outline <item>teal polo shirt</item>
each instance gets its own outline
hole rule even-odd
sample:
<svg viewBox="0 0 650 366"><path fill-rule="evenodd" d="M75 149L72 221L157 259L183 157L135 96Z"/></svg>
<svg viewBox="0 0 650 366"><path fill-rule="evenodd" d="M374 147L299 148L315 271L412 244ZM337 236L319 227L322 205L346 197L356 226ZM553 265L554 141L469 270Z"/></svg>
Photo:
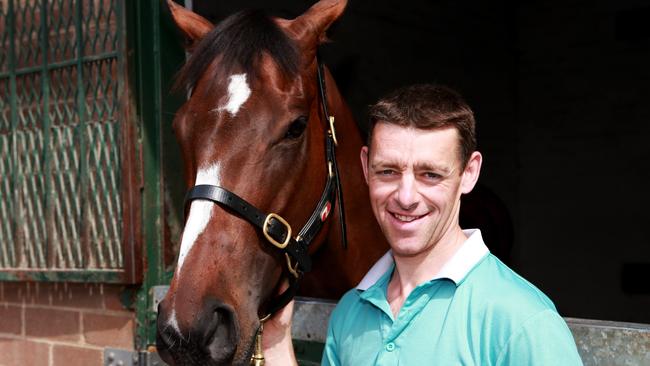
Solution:
<svg viewBox="0 0 650 366"><path fill-rule="evenodd" d="M468 238L434 278L416 287L406 299L397 317L393 317L386 296L388 283L394 270L394 264L390 252L376 264L357 287L345 294L333 312L330 320L322 364L354 366L369 365L504 365L520 366L529 365L582 365L571 333L550 299L534 286L514 272L489 252L483 241L479 230L465 230Z"/></svg>

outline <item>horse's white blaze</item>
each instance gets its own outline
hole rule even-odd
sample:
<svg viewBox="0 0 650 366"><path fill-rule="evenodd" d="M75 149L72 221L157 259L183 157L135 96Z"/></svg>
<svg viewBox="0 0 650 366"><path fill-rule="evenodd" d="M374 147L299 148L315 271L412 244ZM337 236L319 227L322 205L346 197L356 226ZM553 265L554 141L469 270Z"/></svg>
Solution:
<svg viewBox="0 0 650 366"><path fill-rule="evenodd" d="M191 203L189 215L184 229L181 244L177 267L177 274L179 274L183 265L185 259L192 248L198 237L204 230L212 216L213 202L206 200L197 199ZM195 185L205 184L220 185L220 167L218 162L206 168L198 170Z"/></svg>
<svg viewBox="0 0 650 366"><path fill-rule="evenodd" d="M242 105L247 101L251 93L249 86L246 80L246 73L242 74L234 74L229 77L228 94L228 98L227 103L217 109L220 110L226 110L234 117L237 113Z"/></svg>

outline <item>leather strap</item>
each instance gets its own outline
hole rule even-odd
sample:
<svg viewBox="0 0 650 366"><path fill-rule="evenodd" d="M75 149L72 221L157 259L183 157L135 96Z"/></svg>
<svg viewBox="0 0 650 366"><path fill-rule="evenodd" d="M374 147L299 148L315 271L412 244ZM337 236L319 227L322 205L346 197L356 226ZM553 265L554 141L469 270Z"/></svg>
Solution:
<svg viewBox="0 0 650 366"><path fill-rule="evenodd" d="M268 215L262 212L252 205L235 194L219 186L207 185L198 185L189 190L185 199L186 205L196 199L203 199L208 200L226 207L234 211L259 229L264 230L264 223ZM295 238L290 238L289 242L283 250L289 254L298 264L302 272L307 272L311 270L311 260L307 252L307 248L304 244L296 242ZM274 218L270 218L266 232L278 242L284 242L288 235L288 231L286 226Z"/></svg>
<svg viewBox="0 0 650 366"><path fill-rule="evenodd" d="M344 249L347 249L347 234L344 210L343 194L340 179L337 161L335 154L335 150L334 141L332 135L333 131L329 131L326 143L326 154L328 161L332 161L337 189L337 198L340 228L341 241ZM317 64L317 75L319 88L319 92L322 108L326 122L331 116L329 113L327 100L326 87L324 76L324 66L322 62L318 61ZM319 55L316 59L320 60Z"/></svg>

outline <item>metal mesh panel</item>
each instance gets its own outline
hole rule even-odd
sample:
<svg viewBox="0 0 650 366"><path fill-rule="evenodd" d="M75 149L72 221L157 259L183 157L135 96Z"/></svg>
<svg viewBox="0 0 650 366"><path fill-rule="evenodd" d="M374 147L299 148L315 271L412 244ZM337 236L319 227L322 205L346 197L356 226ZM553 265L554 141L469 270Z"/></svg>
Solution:
<svg viewBox="0 0 650 366"><path fill-rule="evenodd" d="M119 92L121 86L118 66L123 56L119 52L121 39L117 25L123 4L119 0L0 0L0 269L55 270L84 269L120 269L123 265L121 238L122 229L120 135L121 130Z"/></svg>
<svg viewBox="0 0 650 366"><path fill-rule="evenodd" d="M8 4L4 1L0 1L0 50L7 50L9 47L9 41L8 32L4 31L7 27L7 6ZM0 52L0 72L6 72L8 69L8 56L7 52ZM0 90L4 92L6 90Z"/></svg>

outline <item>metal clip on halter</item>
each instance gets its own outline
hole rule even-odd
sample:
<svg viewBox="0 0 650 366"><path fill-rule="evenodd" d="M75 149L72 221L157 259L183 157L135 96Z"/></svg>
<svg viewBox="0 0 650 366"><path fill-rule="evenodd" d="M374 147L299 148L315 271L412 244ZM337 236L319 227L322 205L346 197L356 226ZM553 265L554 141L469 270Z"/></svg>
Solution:
<svg viewBox="0 0 650 366"><path fill-rule="evenodd" d="M334 116L329 116L329 125L330 127L329 132L334 142L335 146L338 146L338 142L336 133L335 128L335 120Z"/></svg>
<svg viewBox="0 0 650 366"><path fill-rule="evenodd" d="M254 353L251 358L251 366L264 366L265 362L265 359L263 354L262 341L263 326L264 322L268 317L265 317L265 319L260 321L260 326L255 338L255 348Z"/></svg>

